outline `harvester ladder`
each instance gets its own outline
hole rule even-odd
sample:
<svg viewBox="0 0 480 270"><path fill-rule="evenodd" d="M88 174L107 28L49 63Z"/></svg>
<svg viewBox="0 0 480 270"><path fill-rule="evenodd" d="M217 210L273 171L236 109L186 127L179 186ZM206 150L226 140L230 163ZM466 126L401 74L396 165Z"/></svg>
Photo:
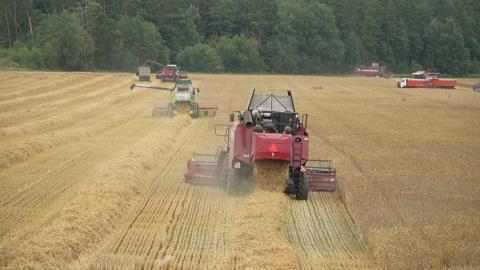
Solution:
<svg viewBox="0 0 480 270"><path fill-rule="evenodd" d="M302 158L301 156L303 148L303 136L299 136L301 137L295 137L293 144L293 160L292 164L294 168L299 168L302 164Z"/></svg>

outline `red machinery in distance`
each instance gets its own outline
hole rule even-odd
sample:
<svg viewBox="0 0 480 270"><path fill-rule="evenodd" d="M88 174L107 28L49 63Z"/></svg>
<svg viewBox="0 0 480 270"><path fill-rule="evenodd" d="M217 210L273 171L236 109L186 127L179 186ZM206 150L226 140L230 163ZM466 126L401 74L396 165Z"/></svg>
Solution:
<svg viewBox="0 0 480 270"><path fill-rule="evenodd" d="M156 78L161 80L162 82L167 81L174 82L178 79L185 79L189 78L187 72L179 70L181 68L176 66L178 65L170 64L164 67L162 71L157 72L156 77Z"/></svg>
<svg viewBox="0 0 480 270"><path fill-rule="evenodd" d="M294 195L300 200L307 200L309 191L336 191L336 171L331 165L331 161L325 160L309 160L309 135L307 131L307 125L308 115L304 115L300 118L295 109L291 91L287 91L287 96L268 94L257 94L254 89L247 107L244 111L238 112L237 117L232 113L230 117L231 125L224 125L226 133L220 134L228 139L227 150L219 148L216 154L195 154L187 163L187 170L184 175L185 181L192 184L217 185L226 187L228 192L235 183L252 180L255 162L266 160L288 164L288 175L285 175L286 187L285 192ZM311 166L306 163L316 162L318 166Z"/></svg>
<svg viewBox="0 0 480 270"><path fill-rule="evenodd" d="M372 62L370 66L357 66L355 69L355 74L367 77L380 77L389 78L393 75L390 73L388 73L385 66L380 66L380 62Z"/></svg>
<svg viewBox="0 0 480 270"><path fill-rule="evenodd" d="M423 71L418 71L412 74L414 78L401 78L397 83L397 88L452 88L454 89L457 84L455 79L439 79L439 73L434 73Z"/></svg>

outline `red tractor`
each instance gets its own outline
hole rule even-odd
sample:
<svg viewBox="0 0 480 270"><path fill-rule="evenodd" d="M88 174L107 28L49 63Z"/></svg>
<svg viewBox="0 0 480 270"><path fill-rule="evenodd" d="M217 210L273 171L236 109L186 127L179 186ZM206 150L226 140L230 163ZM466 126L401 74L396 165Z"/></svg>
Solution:
<svg viewBox="0 0 480 270"><path fill-rule="evenodd" d="M196 154L187 161L187 170L184 175L186 183L206 185L217 185L225 187L228 191L235 190L238 185L242 185L246 182L256 182L255 168L257 164L267 161L276 164L286 164L285 176L280 175L285 192L301 200L306 200L310 191L336 191L336 171L331 165L331 160L309 160L309 135L307 131L307 125L308 115L304 115L300 118L295 109L291 91L287 91L287 95L283 96L270 94L258 94L253 90L246 109L230 115L230 124L225 126L227 131L222 135L229 139L226 150L219 148L216 154ZM320 166L311 166L306 163L316 163ZM274 174L275 170L266 170L270 174Z"/></svg>
<svg viewBox="0 0 480 270"><path fill-rule="evenodd" d="M367 77L380 77L389 78L393 75L387 71L385 66L380 66L380 62L373 62L368 66L357 66L355 69L355 74Z"/></svg>
<svg viewBox="0 0 480 270"><path fill-rule="evenodd" d="M171 65L166 65L162 71L157 73L156 77L162 81L162 82L167 81L175 82L178 79L184 79L188 78L188 76L186 72L180 71L179 67L175 65L169 64Z"/></svg>

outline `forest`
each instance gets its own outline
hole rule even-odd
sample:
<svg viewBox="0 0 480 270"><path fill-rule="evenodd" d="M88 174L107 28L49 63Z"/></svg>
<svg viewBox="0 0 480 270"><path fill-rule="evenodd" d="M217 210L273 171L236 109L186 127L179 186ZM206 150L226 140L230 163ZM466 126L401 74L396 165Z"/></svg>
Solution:
<svg viewBox="0 0 480 270"><path fill-rule="evenodd" d="M422 69L454 75L480 74L480 1L474 0L224 0L1 0L0 5L0 65L16 65L23 68L54 70L108 70L131 71L148 59L164 63L175 63L189 71L243 73L339 74L352 72L354 66L377 60L396 73L408 73L415 70Z"/></svg>

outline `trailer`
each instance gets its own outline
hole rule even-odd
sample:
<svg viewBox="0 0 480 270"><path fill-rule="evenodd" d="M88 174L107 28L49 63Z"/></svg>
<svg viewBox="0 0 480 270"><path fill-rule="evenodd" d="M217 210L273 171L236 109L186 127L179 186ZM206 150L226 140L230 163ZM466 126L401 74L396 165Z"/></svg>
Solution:
<svg viewBox="0 0 480 270"><path fill-rule="evenodd" d="M457 83L455 79L443 79L439 78L439 73L434 73L423 71L418 71L412 74L414 78L401 78L397 83L397 88L440 88L453 89L456 87Z"/></svg>
<svg viewBox="0 0 480 270"><path fill-rule="evenodd" d="M480 92L480 82L475 84L474 83L473 90L473 91L478 92Z"/></svg>
<svg viewBox="0 0 480 270"><path fill-rule="evenodd" d="M150 81L150 74L151 70L149 66L140 66L139 68L138 66L137 73L140 81Z"/></svg>

